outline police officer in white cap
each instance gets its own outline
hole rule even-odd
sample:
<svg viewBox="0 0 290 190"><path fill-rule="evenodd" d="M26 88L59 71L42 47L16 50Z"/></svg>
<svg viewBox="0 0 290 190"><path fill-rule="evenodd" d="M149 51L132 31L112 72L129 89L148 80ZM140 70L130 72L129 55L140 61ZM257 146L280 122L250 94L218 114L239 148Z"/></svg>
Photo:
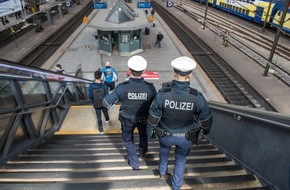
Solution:
<svg viewBox="0 0 290 190"><path fill-rule="evenodd" d="M196 130L199 122L204 132L208 133L212 122L212 118L210 109L203 95L196 90L190 87L190 80L192 77L192 72L196 65L196 61L188 57L185 56L174 59L171 63L174 70L174 79L171 84L164 87L159 91L151 105L149 112L147 130L149 138L157 134L160 144L159 172L161 180L162 179L169 177L170 173L168 173L168 163L169 153L172 146L176 146L175 153L175 165L173 173L172 184L173 190L179 190L182 185L186 161L186 157L190 152L192 146L196 136L201 130Z"/></svg>
<svg viewBox="0 0 290 190"><path fill-rule="evenodd" d="M144 157L148 149L147 126L148 111L151 104L157 92L155 88L152 83L146 82L141 76L143 72L147 66L147 62L142 56L136 55L129 59L127 64L131 72L131 76L128 81L119 84L112 93L107 95L103 100L103 105L108 108L117 102L121 102L121 105L119 113L119 119L121 123L122 135L123 141L126 148L127 153L128 157L128 163L132 168L134 170L139 170L139 161L138 156L136 152L133 133L135 128L138 128L140 142L139 145L139 156Z"/></svg>

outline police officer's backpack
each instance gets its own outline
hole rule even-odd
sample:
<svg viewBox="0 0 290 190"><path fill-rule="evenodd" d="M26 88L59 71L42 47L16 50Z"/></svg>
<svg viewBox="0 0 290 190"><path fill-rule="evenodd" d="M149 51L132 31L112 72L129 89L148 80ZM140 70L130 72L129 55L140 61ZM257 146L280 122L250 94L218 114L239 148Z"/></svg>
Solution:
<svg viewBox="0 0 290 190"><path fill-rule="evenodd" d="M98 89L93 89L93 106L96 108L102 108L103 106L102 101L105 96L105 89L104 91L103 87L102 87Z"/></svg>

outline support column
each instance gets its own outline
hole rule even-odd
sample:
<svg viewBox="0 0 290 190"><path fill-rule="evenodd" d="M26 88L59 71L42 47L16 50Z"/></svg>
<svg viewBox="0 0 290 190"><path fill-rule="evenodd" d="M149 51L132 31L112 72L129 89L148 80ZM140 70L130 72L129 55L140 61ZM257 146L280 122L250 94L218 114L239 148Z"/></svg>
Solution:
<svg viewBox="0 0 290 190"><path fill-rule="evenodd" d="M51 9L47 9L46 12L47 18L50 24L53 25L53 17L51 13Z"/></svg>
<svg viewBox="0 0 290 190"><path fill-rule="evenodd" d="M59 4L58 7L59 12L60 16L61 19L62 17L63 19L64 15L62 8L62 4Z"/></svg>

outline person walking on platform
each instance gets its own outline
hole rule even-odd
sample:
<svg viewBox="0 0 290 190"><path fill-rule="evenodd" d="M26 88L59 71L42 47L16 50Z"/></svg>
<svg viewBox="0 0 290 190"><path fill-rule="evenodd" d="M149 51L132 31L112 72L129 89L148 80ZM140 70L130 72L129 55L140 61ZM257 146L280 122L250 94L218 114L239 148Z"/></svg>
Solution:
<svg viewBox="0 0 290 190"><path fill-rule="evenodd" d="M15 16L16 20L21 19L21 11L19 11L15 13Z"/></svg>
<svg viewBox="0 0 290 190"><path fill-rule="evenodd" d="M6 25L5 21L5 17L3 17L5 16L1 17L1 21L4 27L5 24Z"/></svg>
<svg viewBox="0 0 290 190"><path fill-rule="evenodd" d="M110 62L106 62L105 66L106 67L102 69L103 76L102 74L102 80L103 80L105 85L107 86L110 91L113 91L115 88L115 81L119 80L118 79L115 69L110 66Z"/></svg>
<svg viewBox="0 0 290 190"><path fill-rule="evenodd" d="M65 74L65 71L60 64L57 64L56 67L56 72L60 73L61 74Z"/></svg>
<svg viewBox="0 0 290 190"><path fill-rule="evenodd" d="M9 21L6 16L2 16L4 17L1 17L1 21L3 25L5 25L9 23Z"/></svg>
<svg viewBox="0 0 290 190"><path fill-rule="evenodd" d="M209 132L212 122L212 118L211 111L203 95L195 89L190 87L190 80L192 77L192 71L196 66L196 62L188 57L185 56L174 59L171 64L174 69L174 75L175 79L168 85L161 88L153 101L149 111L147 130L149 139L151 137L158 137L160 145L159 162L159 169L160 179L168 178L172 174L168 173L168 162L170 150L172 146L175 146L175 164L173 173L172 184L173 190L179 190L182 185L186 162L186 158L189 153L197 135L203 132L206 134ZM198 126L202 127L196 130Z"/></svg>
<svg viewBox="0 0 290 190"><path fill-rule="evenodd" d="M32 10L29 4L27 2L24 7L26 15L33 13L32 12Z"/></svg>
<svg viewBox="0 0 290 190"><path fill-rule="evenodd" d="M158 48L161 48L161 42L163 39L163 35L160 31L157 35L156 39L155 46L158 46Z"/></svg>
<svg viewBox="0 0 290 190"><path fill-rule="evenodd" d="M102 101L106 94L108 94L107 87L102 83L101 79L102 73L100 69L96 71L95 71L94 75L95 79L94 83L91 83L89 86L89 91L88 95L89 99L92 99L93 104L96 114L98 126L98 131L99 129L100 134L103 134L103 126L101 112L103 112L105 119L106 123L110 123L109 122L110 119L108 113L108 109L103 106Z"/></svg>
<svg viewBox="0 0 290 190"><path fill-rule="evenodd" d="M115 90L110 94L106 95L103 101L104 106L108 108L117 102L121 101L121 106L119 112L119 119L121 123L122 135L123 142L127 152L128 158L128 163L132 168L134 170L139 170L139 164L140 164L136 150L134 140L134 129L137 128L139 133L139 156L144 157L148 149L148 140L146 131L148 112L150 106L157 92L153 84L145 81L141 76L143 72L147 66L147 61L142 57L138 55L135 55L128 60L127 64L130 70L131 74L129 80L124 82L117 85Z"/></svg>

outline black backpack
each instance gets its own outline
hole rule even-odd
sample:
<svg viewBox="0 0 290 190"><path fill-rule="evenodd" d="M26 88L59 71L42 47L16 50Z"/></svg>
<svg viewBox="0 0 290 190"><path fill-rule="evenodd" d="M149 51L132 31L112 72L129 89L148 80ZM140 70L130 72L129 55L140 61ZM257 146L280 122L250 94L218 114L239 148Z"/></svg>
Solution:
<svg viewBox="0 0 290 190"><path fill-rule="evenodd" d="M105 90L103 89L103 85L101 88L97 89L93 89L93 106L96 108L102 108L103 106L102 101L105 96Z"/></svg>

